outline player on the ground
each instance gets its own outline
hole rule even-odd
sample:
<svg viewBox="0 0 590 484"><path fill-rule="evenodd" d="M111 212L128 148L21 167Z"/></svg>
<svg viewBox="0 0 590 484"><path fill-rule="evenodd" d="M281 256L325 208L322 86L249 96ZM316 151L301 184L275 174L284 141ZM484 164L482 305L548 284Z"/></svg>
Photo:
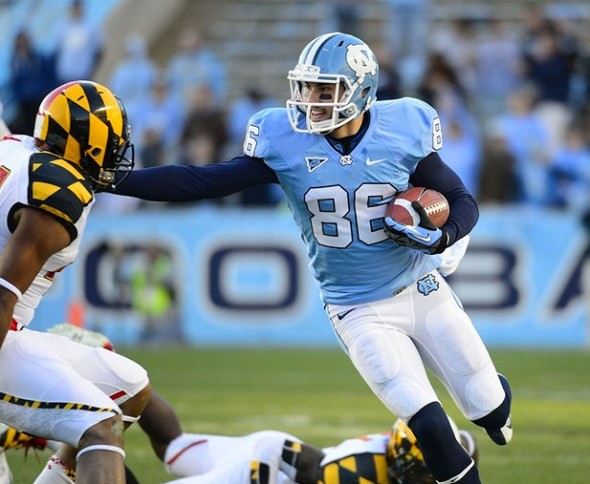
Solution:
<svg viewBox="0 0 590 484"><path fill-rule="evenodd" d="M60 336L31 330L27 328L42 297L49 289L56 274L75 260L91 206L94 202L94 192L113 184L117 173L128 172L133 168L133 151L125 109L109 88L88 81L77 81L62 85L47 95L39 108L33 137L21 135L7 135L0 142L0 211L3 221L0 231L0 421L21 431L66 443L60 449L37 478L36 483L71 482L96 484L124 482L123 423L136 420L151 395L147 373L141 366L122 356L100 348L92 348Z"/></svg>
<svg viewBox="0 0 590 484"><path fill-rule="evenodd" d="M391 430L348 439L332 447L318 449L289 434L276 431L263 431L239 437L212 435L191 435L195 440L196 449L193 453L193 462L197 457L200 464L193 463L193 468L199 471L191 476L171 481L167 484L361 484L435 484L435 480L425 464L422 453L409 427L398 419ZM459 431L449 418L456 439L476 463L478 459L478 450L474 436L464 430Z"/></svg>
<svg viewBox="0 0 590 484"><path fill-rule="evenodd" d="M341 345L369 386L391 412L408 423L421 446L426 463L439 483L480 483L475 463L457 442L439 400L427 376L426 366L442 381L465 417L484 428L493 441L502 446L510 441L512 433L510 417L511 395L507 379L498 374L487 350L470 319L438 271L435 257L471 231L478 219L478 206L456 174L442 161L437 152L442 146L441 122L434 108L414 98L376 102L379 68L373 52L362 40L347 34L329 33L312 40L303 50L294 69L288 73L292 93L285 109L267 109L253 115L247 128L243 154L230 161L207 166L169 166L139 170L122 183L116 193L157 201L186 201L225 196L262 183L280 183L305 243L327 312ZM421 223L413 228L385 218L385 207L391 197L411 186L429 187L442 193L450 203L450 217L441 229L434 227L420 207Z"/></svg>

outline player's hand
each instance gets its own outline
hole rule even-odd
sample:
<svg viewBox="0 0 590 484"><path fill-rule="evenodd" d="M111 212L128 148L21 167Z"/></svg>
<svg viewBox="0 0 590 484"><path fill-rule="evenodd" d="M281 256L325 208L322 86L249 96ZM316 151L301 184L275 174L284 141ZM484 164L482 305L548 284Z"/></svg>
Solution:
<svg viewBox="0 0 590 484"><path fill-rule="evenodd" d="M394 220L390 217L385 217L385 232L388 237L398 244L404 246L417 250L427 254L437 254L443 252L448 245L448 235L442 230L434 225L419 202L413 201L412 206L421 219L417 226L411 226L399 223Z"/></svg>

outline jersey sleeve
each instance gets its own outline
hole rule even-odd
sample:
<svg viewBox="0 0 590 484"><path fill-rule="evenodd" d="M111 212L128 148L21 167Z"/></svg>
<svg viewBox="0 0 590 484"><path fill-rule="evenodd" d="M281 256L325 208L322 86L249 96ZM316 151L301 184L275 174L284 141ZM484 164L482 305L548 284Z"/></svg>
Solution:
<svg viewBox="0 0 590 484"><path fill-rule="evenodd" d="M49 213L61 222L73 238L77 237L76 223L80 218L84 209L93 199L93 193L89 184L80 170L70 163L47 153L40 153L32 156L30 164L29 184L27 198L28 205Z"/></svg>
<svg viewBox="0 0 590 484"><path fill-rule="evenodd" d="M244 154L251 157L255 157L264 159L268 157L271 146L269 139L274 130L277 124L273 122L273 117L278 110L272 108L259 111L250 118L246 132L243 149Z"/></svg>
<svg viewBox="0 0 590 484"><path fill-rule="evenodd" d="M416 141L415 145L407 147L410 151L417 159L421 159L432 153L441 149L443 145L443 141L441 125L439 116L436 110L431 106L425 102L414 98L406 98L406 121L414 133L413 137Z"/></svg>
<svg viewBox="0 0 590 484"><path fill-rule="evenodd" d="M187 202L226 196L261 184L278 182L276 175L261 159L242 155L231 160L218 163L199 166L191 165L171 165L141 169L132 171L126 179L116 187L114 193L154 201Z"/></svg>

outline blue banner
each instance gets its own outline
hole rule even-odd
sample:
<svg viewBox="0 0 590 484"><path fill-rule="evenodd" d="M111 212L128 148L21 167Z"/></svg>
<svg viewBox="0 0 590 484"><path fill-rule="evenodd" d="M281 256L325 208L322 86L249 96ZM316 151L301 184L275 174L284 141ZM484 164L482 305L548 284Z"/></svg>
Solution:
<svg viewBox="0 0 590 484"><path fill-rule="evenodd" d="M289 213L281 210L253 210L221 209L204 205L186 209L144 211L115 218L101 213L92 213L78 261L56 276L56 283L38 309L34 327L43 329L68 319L81 318L88 328L103 331L117 344L139 344L183 341L194 345L285 346L316 346L337 345L320 300L318 288L310 273L304 245ZM590 291L589 241L577 218L568 214L519 209L483 210L464 261L451 282L486 343L493 346L539 346L582 347L588 344L588 297L584 297L584 288Z"/></svg>

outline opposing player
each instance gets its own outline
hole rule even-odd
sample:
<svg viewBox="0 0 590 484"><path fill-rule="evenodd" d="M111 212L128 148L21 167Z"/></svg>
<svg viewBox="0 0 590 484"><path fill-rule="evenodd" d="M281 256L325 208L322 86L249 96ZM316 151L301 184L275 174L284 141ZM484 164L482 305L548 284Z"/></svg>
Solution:
<svg viewBox="0 0 590 484"><path fill-rule="evenodd" d="M0 142L0 211L3 221L0 231L0 421L21 431L66 443L56 454L37 478L36 483L73 482L75 474L77 483L125 483L123 439L124 421L131 422L137 419L149 399L151 390L146 371L131 360L101 348L91 348L61 336L34 331L27 328L42 297L49 289L57 273L75 260L89 213L94 201L94 192L114 183L116 174L130 171L133 166L133 150L125 110L120 102L108 88L89 81L77 81L62 85L47 95L39 108L33 136L6 135Z"/></svg>
<svg viewBox="0 0 590 484"><path fill-rule="evenodd" d="M442 381L464 415L485 430L496 444L508 444L512 435L510 416L511 395L507 379L498 374L487 350L457 298L436 269L440 263L437 256L471 231L478 219L478 206L456 174L443 162L437 152L442 146L441 122L434 108L419 100L411 98L376 102L379 66L371 49L360 39L343 33L329 33L312 40L303 50L294 69L288 73L292 93L285 109L265 109L252 117L246 131L243 154L229 161L208 166L168 166L136 171L119 186L117 193L158 201L187 201L224 196L262 183L280 183L305 243L328 315L342 346L368 385L390 411L408 424L420 445L427 465L439 483L480 483L478 471L472 459L457 442L439 400L427 376L426 366ZM420 206L416 207L421 219L419 226L404 226L385 218L385 207L392 196L410 186L429 187L442 193L450 203L450 217L442 228L435 228Z"/></svg>
<svg viewBox="0 0 590 484"><path fill-rule="evenodd" d="M434 479L426 466L420 449L409 427L402 420L397 420L392 429L381 433L370 434L346 440L336 445L321 450L301 441L292 435L276 431L263 431L239 437L212 435L194 435L199 438L201 462L200 472L191 476L171 481L167 484L313 484L436 484ZM478 451L475 439L469 432L457 429L455 423L449 420L457 440L474 460L478 461Z"/></svg>

